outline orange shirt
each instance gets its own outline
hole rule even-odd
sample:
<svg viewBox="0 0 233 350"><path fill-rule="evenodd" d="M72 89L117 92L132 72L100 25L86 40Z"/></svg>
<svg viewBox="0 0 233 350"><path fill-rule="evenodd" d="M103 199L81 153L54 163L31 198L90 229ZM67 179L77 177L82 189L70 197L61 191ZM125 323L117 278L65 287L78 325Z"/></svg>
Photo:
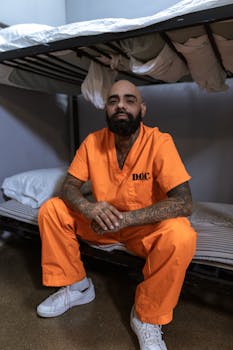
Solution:
<svg viewBox="0 0 233 350"><path fill-rule="evenodd" d="M134 210L142 208L152 204L166 197L167 192L182 183L189 180L190 176L187 172L180 158L171 136L169 134L160 132L157 127L153 128L146 126L141 122L140 128L140 132L127 157L122 169L119 168L116 152L114 134L105 128L88 135L77 151L68 171L72 175L83 181L91 180L93 193L97 201L106 201L112 204L120 211Z"/></svg>

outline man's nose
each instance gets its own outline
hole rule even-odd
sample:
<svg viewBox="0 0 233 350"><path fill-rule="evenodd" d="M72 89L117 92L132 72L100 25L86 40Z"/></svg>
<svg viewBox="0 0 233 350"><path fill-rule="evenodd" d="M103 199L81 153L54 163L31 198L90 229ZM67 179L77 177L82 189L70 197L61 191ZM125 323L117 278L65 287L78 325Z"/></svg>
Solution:
<svg viewBox="0 0 233 350"><path fill-rule="evenodd" d="M119 100L117 105L118 109L125 109L125 105L123 100Z"/></svg>

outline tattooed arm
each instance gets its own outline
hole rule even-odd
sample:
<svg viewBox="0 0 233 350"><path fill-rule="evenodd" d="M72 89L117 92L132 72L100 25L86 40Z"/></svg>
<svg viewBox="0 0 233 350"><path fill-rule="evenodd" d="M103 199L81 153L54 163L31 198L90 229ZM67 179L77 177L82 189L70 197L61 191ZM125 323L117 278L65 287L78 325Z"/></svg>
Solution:
<svg viewBox="0 0 233 350"><path fill-rule="evenodd" d="M137 210L128 212L125 216L126 224L128 223L130 226L139 225L152 224L166 219L173 218L181 216L187 216L191 214L192 206L192 201L190 187L187 181L171 190L167 194L167 199L162 200L155 204L142 209Z"/></svg>
<svg viewBox="0 0 233 350"><path fill-rule="evenodd" d="M126 212L122 212L123 218L120 222L120 229L125 227L142 225L153 224L163 220L183 216L190 216L192 209L192 200L190 188L187 181L171 190L167 194L167 198L147 207L140 209ZM98 225L94 221L92 226L95 231L100 234L103 233Z"/></svg>
<svg viewBox="0 0 233 350"><path fill-rule="evenodd" d="M108 230L112 230L119 227L119 222L123 217L121 213L114 207L110 204L104 201L93 203L88 201L81 192L81 188L84 182L69 174L68 173L63 184L60 197L66 204L72 210L80 212L86 218L97 223L99 228L104 231ZM86 190L88 193L88 185Z"/></svg>

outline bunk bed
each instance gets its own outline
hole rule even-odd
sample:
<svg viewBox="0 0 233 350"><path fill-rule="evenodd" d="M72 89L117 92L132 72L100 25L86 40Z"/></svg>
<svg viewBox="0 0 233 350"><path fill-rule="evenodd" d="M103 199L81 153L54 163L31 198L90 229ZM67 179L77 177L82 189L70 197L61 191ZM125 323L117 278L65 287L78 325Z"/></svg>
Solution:
<svg viewBox="0 0 233 350"><path fill-rule="evenodd" d="M106 91L113 81L120 79L127 79L139 86L165 83L195 81L201 89L212 91L223 91L227 89L226 78L233 78L233 1L220 0L194 1L183 0L171 7L150 17L131 19L104 19L70 24L55 28L47 26L23 24L0 29L0 83L20 88L55 93L64 93L72 96L73 107L75 149L79 146L76 97L80 93L98 108L103 108ZM196 254L193 262L202 266L213 266L219 269L233 270L233 204L199 202L194 204L194 212L190 219L199 235ZM0 205L0 229L27 234L38 233L37 220L38 206L33 207L8 194L10 199ZM123 265L132 266L132 258L134 266L143 265L141 259L120 252L124 247L108 247L108 254L95 247L91 247L84 244L82 253L103 260L110 260ZM50 193L52 196L56 192L53 187Z"/></svg>

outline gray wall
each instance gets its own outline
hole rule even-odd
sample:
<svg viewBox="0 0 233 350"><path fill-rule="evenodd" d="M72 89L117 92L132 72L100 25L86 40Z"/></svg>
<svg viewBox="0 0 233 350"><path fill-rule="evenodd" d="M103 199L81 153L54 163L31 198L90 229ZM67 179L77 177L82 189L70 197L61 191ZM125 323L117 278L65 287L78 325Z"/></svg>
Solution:
<svg viewBox="0 0 233 350"><path fill-rule="evenodd" d="M152 15L180 1L178 0L150 1L144 1L143 6L141 0L122 0L118 1L100 0L41 0L3 0L0 2L1 8L1 15L0 22L10 25L22 23L32 23L45 24L53 26L59 26L67 23L111 17L112 18L120 17L129 18L148 16Z"/></svg>
<svg viewBox="0 0 233 350"><path fill-rule="evenodd" d="M57 26L62 25L66 23L66 0L19 0L1 0L0 4L1 6L1 12L0 21L6 24L10 25L24 23L29 23L46 24L52 26Z"/></svg>
<svg viewBox="0 0 233 350"><path fill-rule="evenodd" d="M97 19L104 18L135 18L139 17L150 16L162 10L179 2L179 0L148 1L134 0L120 0L116 1L102 0L66 0L66 9L67 23Z"/></svg>
<svg viewBox="0 0 233 350"><path fill-rule="evenodd" d="M4 178L23 171L34 169L61 166L69 163L70 158L69 139L69 121L67 113L67 97L63 95L52 95L23 90L10 87L0 86L0 158L1 162L0 171L0 185ZM2 202L2 197L0 194L0 199Z"/></svg>
<svg viewBox="0 0 233 350"><path fill-rule="evenodd" d="M192 176L191 184L194 200L226 202L227 203L233 203L233 157L232 153L233 147L233 120L232 116L233 106L233 80L227 82L230 87L227 92L219 93L212 93L202 92L195 83L189 83L171 84L141 88L142 93L149 109L143 123L152 126L159 126L162 131L171 133L173 137L188 170ZM101 127L105 126L105 119L103 111L97 110L81 97L79 98L80 132L80 136L81 140L90 132Z"/></svg>
<svg viewBox="0 0 233 350"><path fill-rule="evenodd" d="M60 166L66 164L70 160L69 139L69 124L67 121L67 96L58 95L49 95L1 85L0 88L0 157L1 161L0 174L0 185L5 177L24 171L32 169ZM0 21L10 25L22 23L36 23L54 26L65 24L66 16L65 0L48 0L44 1L36 0L31 1L25 0L9 0L5 1L1 1L1 16ZM0 191L0 201L2 201L2 194Z"/></svg>

